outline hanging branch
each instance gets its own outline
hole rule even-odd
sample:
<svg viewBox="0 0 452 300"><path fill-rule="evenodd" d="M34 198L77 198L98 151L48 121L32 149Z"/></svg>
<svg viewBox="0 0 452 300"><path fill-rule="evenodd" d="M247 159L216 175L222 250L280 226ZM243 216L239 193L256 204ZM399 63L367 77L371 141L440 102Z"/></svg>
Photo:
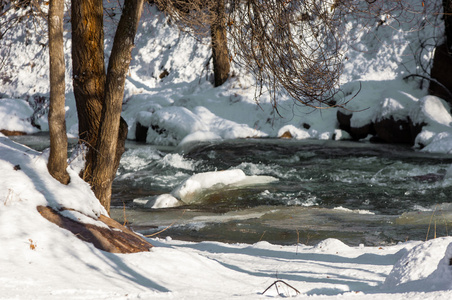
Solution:
<svg viewBox="0 0 452 300"><path fill-rule="evenodd" d="M315 108L344 107L346 103L337 103L337 94L341 92L339 80L343 70L344 50L344 20L352 18L358 19L363 28L372 28L376 26L389 26L397 30L401 22L414 23L409 31L419 30L421 26L418 22L411 22L419 16L423 16L437 9L426 4L421 6L419 2L401 1L369 0L365 1L355 0L333 0L329 1L317 0L222 0L225 4L230 59L253 75L256 80L256 102L265 93L269 93L273 105L276 110L280 94L287 94L301 104ZM183 30L206 36L213 21L214 7L219 0L154 0L158 7L169 15L171 20L176 22Z"/></svg>

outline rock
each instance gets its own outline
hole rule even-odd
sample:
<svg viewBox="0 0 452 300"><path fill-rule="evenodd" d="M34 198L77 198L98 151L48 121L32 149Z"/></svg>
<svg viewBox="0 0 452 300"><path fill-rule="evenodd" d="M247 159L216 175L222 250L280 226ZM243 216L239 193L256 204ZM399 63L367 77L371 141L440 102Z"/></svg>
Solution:
<svg viewBox="0 0 452 300"><path fill-rule="evenodd" d="M291 131L286 131L281 135L280 134L279 138L288 139L292 139L293 137L291 133L289 132Z"/></svg>
<svg viewBox="0 0 452 300"><path fill-rule="evenodd" d="M139 122L137 122L136 125L135 137L136 141L142 142L146 142L147 135L148 131L148 127L144 126Z"/></svg>
<svg viewBox="0 0 452 300"><path fill-rule="evenodd" d="M392 117L379 120L374 123L374 128L377 136L383 141L389 143L402 143L407 144L414 145L416 136L419 134L423 126L422 124L413 124L409 117L406 119L396 120Z"/></svg>
<svg viewBox="0 0 452 300"><path fill-rule="evenodd" d="M445 174L432 173L428 173L426 174L414 176L411 176L412 179L419 182L427 182L431 183L438 182L444 180L445 176Z"/></svg>
<svg viewBox="0 0 452 300"><path fill-rule="evenodd" d="M95 247L101 250L113 253L132 253L150 251L148 250L154 246L143 238L114 220L106 216L102 215L96 220L105 224L108 228L104 227L100 227L93 224L89 224L81 223L62 215L58 211L46 206L38 206L37 209L40 214L46 219L62 228L67 229L80 239L86 242L92 243Z"/></svg>
<svg viewBox="0 0 452 300"><path fill-rule="evenodd" d="M350 121L353 114L346 114L338 110L337 115L337 119L339 123L339 128L349 133L354 140L365 138L369 135L373 135L371 141L375 142L400 143L414 145L416 136L421 132L422 128L425 124L414 124L410 118L396 120L392 117L388 118L384 118L377 121L358 128L350 126Z"/></svg>
<svg viewBox="0 0 452 300"><path fill-rule="evenodd" d="M350 114L346 114L338 110L337 113L337 119L339 123L339 128L349 133L353 140L359 140L365 138L369 135L374 135L375 133L374 124L372 123L367 124L361 127L351 127L351 119L353 115L352 113Z"/></svg>

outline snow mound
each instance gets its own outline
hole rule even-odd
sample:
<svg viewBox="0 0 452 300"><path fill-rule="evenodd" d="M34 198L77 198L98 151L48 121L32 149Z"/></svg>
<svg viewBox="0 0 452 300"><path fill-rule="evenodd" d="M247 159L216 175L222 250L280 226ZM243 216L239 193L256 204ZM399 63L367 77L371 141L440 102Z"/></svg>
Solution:
<svg viewBox="0 0 452 300"><path fill-rule="evenodd" d="M177 145L184 137L193 132L209 130L202 120L191 111L184 107L165 107L149 115L149 121L150 127L147 134L146 143L166 145Z"/></svg>
<svg viewBox="0 0 452 300"><path fill-rule="evenodd" d="M452 124L452 117L450 114L451 109L448 103L442 99L435 96L428 95L420 99L417 103L410 115L410 116L414 123L420 124L421 123L426 123L429 125L435 125L433 124L448 126L450 127Z"/></svg>
<svg viewBox="0 0 452 300"><path fill-rule="evenodd" d="M320 242L316 245L314 247L315 250L319 250L323 252L332 253L336 253L339 251L345 251L350 250L350 247L341 241L337 239L332 238L328 238Z"/></svg>
<svg viewBox="0 0 452 300"><path fill-rule="evenodd" d="M218 135L212 132L208 131L197 131L195 132L190 134L184 137L177 147L179 147L183 148L185 144L196 143L203 141L209 141L222 140L222 138Z"/></svg>
<svg viewBox="0 0 452 300"><path fill-rule="evenodd" d="M438 290L448 290L452 289L452 242L447 245L444 257L440 261L436 270L430 275L428 279L432 283L432 287Z"/></svg>
<svg viewBox="0 0 452 300"><path fill-rule="evenodd" d="M452 273L450 273L450 266L444 268L444 262L440 264L447 249L452 252L450 245L452 242L452 237L446 237L444 238L438 238L421 243L410 250L395 264L392 270L386 279L383 288L388 289L397 288L403 290L411 290L416 289L416 285L425 280L432 281L432 273L440 274L437 272L444 273L448 273L447 278L452 278ZM433 281L430 288L435 289L435 284ZM422 285L424 290L428 284Z"/></svg>
<svg viewBox="0 0 452 300"><path fill-rule="evenodd" d="M451 109L449 104L442 99L435 96L425 96L418 101L418 105L414 106L410 114L410 116L414 123L422 124L426 124L416 138L415 143L417 147L424 147L421 151L428 152L451 153L452 149L452 116L450 113Z"/></svg>

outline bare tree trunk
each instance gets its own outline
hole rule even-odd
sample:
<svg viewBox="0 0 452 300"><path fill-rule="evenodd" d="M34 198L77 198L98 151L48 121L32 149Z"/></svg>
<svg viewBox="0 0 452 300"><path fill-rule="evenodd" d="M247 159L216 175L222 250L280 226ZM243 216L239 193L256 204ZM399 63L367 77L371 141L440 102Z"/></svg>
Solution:
<svg viewBox="0 0 452 300"><path fill-rule="evenodd" d="M214 73L215 78L214 83L215 87L222 85L228 78L230 69L230 63L227 44L226 19L225 11L225 7L224 0L215 0L214 19L211 25L211 39Z"/></svg>
<svg viewBox="0 0 452 300"><path fill-rule="evenodd" d="M445 30L446 40L447 50L450 55L452 52L452 0L443 0L443 10L444 16Z"/></svg>
<svg viewBox="0 0 452 300"><path fill-rule="evenodd" d="M122 109L122 105L126 75L128 70L131 59L131 52L134 46L134 40L142 10L144 0L125 0L124 7L117 29L110 58L109 60L105 92L105 101L102 112L102 120L99 133L97 146L98 152L94 168L92 186L95 194L105 208L109 211L111 198L111 186L117 167L117 163L113 154L117 154L118 138L120 127L120 116Z"/></svg>
<svg viewBox="0 0 452 300"><path fill-rule="evenodd" d="M452 66L452 0L443 0L443 16L445 28L445 40L443 44L437 46L434 53L433 64L430 73L431 78L435 80L429 82L429 93L442 98L452 104L452 99L451 95L452 89L452 78L451 74Z"/></svg>
<svg viewBox="0 0 452 300"><path fill-rule="evenodd" d="M69 184L70 178L67 169L67 137L65 119L65 64L64 57L63 28L64 0L50 0L49 13L49 21L48 25L49 35L50 78L50 103L49 116L50 148L50 154L48 164L48 169L51 175L63 184Z"/></svg>
<svg viewBox="0 0 452 300"><path fill-rule="evenodd" d="M71 4L72 46L73 86L77 109L79 124L79 137L88 147L85 167L82 176L88 183L91 183L93 164L96 154L95 148L100 124L106 78L104 60L103 8L103 0L73 0Z"/></svg>

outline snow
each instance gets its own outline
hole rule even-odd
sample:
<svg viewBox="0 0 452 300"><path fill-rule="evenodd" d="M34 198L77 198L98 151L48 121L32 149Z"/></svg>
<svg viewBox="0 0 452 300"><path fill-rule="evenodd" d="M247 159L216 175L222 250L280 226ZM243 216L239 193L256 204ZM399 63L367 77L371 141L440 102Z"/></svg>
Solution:
<svg viewBox="0 0 452 300"><path fill-rule="evenodd" d="M258 299L295 296L295 291L283 283L270 287L278 279L298 289L297 299L452 299L452 238L444 237L423 242L413 241L381 247L351 247L336 239L327 239L316 245L273 245L263 241L251 245L210 242L193 243L167 239L149 239L155 246L150 252L134 254L112 254L101 251L41 217L35 207L39 205L76 210L64 212L67 216L86 223L99 224L96 217L106 213L88 186L78 175L77 159L72 160L68 170L72 182L64 187L50 176L46 166L48 151L38 152L0 135L0 299ZM129 138L134 139L137 122L150 128L145 139L148 143L182 147L196 141L257 137L278 137L288 131L295 139L345 139L350 137L338 128L336 117L337 110L352 114L352 126L361 126L383 118L406 119L426 124L416 139L416 146L427 152L452 153L452 118L449 105L442 99L427 95L426 86L420 87L419 80L403 78L411 74L427 75L434 49L430 40L440 40L444 29L439 17L427 13L442 1L411 2L411 12L425 4L425 13L406 16L411 22L401 22L384 15L384 26L371 19L367 27L349 18L344 35L353 37L344 49L347 57L341 81L340 103L349 101L344 109L315 110L298 105L285 95L281 95L277 115L267 94L263 94L257 106L254 97L254 80L237 66L233 65L233 75L223 87L215 88L211 83L212 71L208 41L198 40L180 31L152 6L146 6L138 32L126 86L123 115L129 125ZM0 129L32 133L40 131L31 124L38 124L44 131L48 129L46 103L49 95L48 78L48 55L44 46L47 42L45 24L26 19L0 40L0 49L2 57L0 89ZM267 176L246 176L242 170L232 170L195 174L159 199L143 199L150 206L164 208L195 201L208 190L263 183L273 179ZM70 31L65 30L66 67L66 114L68 135L77 136L77 116L71 82ZM159 154L138 149L123 162L131 168L140 169L142 156ZM190 171L193 167L178 154L166 155L164 162ZM114 21L107 20L106 48L111 46ZM446 172L447 179L452 176L452 165ZM169 76L159 78L165 69ZM71 24L65 19L67 30Z"/></svg>
<svg viewBox="0 0 452 300"><path fill-rule="evenodd" d="M33 110L26 101L18 99L0 99L0 129L12 131L19 131L24 132L29 134L38 132L39 130L31 125L31 119L33 114Z"/></svg>
<svg viewBox="0 0 452 300"><path fill-rule="evenodd" d="M397 262L383 284L383 288L396 288L399 290L416 290L416 286L419 281L425 280L427 281L432 280L430 288L434 290L439 282L434 282L442 278L441 277L433 276L433 278L429 278L437 269L442 268L442 263L439 265L442 258L437 256L437 253L445 253L448 246L448 244L443 242L450 238L439 238L421 243L413 248L401 257ZM449 281L449 283L441 288L448 289L452 286ZM447 276L447 273L442 275Z"/></svg>
<svg viewBox="0 0 452 300"><path fill-rule="evenodd" d="M278 288L272 287L263 295L264 291L277 280L281 280L300 291L297 299L313 298L318 299L407 299L449 299L452 295L451 285L452 271L448 261L452 256L452 238L446 237L423 242L413 241L382 247L351 247L336 239L327 239L313 246L298 244L290 246L273 245L263 241L253 244L228 244L216 242L191 243L168 239L149 239L155 246L150 252L134 254L112 254L101 251L41 217L35 208L38 205L49 205L53 207L73 207L83 212L82 222L88 216L95 219L98 214L105 213L86 184L77 178L69 165L72 183L69 187L61 185L51 178L46 169L46 158L41 153L15 143L5 137L0 137L1 160L0 189L0 238L2 242L0 249L1 285L0 299L224 299L261 299L265 297L295 296L295 291L281 282ZM230 182L234 176L243 179L236 170L232 170L223 177L224 182Z"/></svg>
<svg viewBox="0 0 452 300"><path fill-rule="evenodd" d="M255 244L228 244L216 242L191 243L168 239L149 239L155 246L150 252L134 254L112 254L103 252L80 240L71 233L43 219L35 208L39 205L48 205L55 208L73 208L84 214L77 213L72 216L85 222L96 223L87 220L105 213L86 183L80 180L70 165L71 184L67 186L61 185L49 175L46 165L46 155L16 143L5 137L0 137L0 194L0 265L1 299L165 299L262 299L263 297L294 296L296 292L281 282L278 288L272 287L262 296L263 291L277 280L281 280L297 289L301 293L296 298L337 299L449 299L452 295L451 284L452 272L449 262L452 255L452 238L446 237L423 242L413 241L382 247L351 247L336 239L327 239L313 246L298 244L290 246L273 245L263 241ZM216 182L230 183L243 178L235 169L225 173L224 178L199 174L200 182L207 185Z"/></svg>

